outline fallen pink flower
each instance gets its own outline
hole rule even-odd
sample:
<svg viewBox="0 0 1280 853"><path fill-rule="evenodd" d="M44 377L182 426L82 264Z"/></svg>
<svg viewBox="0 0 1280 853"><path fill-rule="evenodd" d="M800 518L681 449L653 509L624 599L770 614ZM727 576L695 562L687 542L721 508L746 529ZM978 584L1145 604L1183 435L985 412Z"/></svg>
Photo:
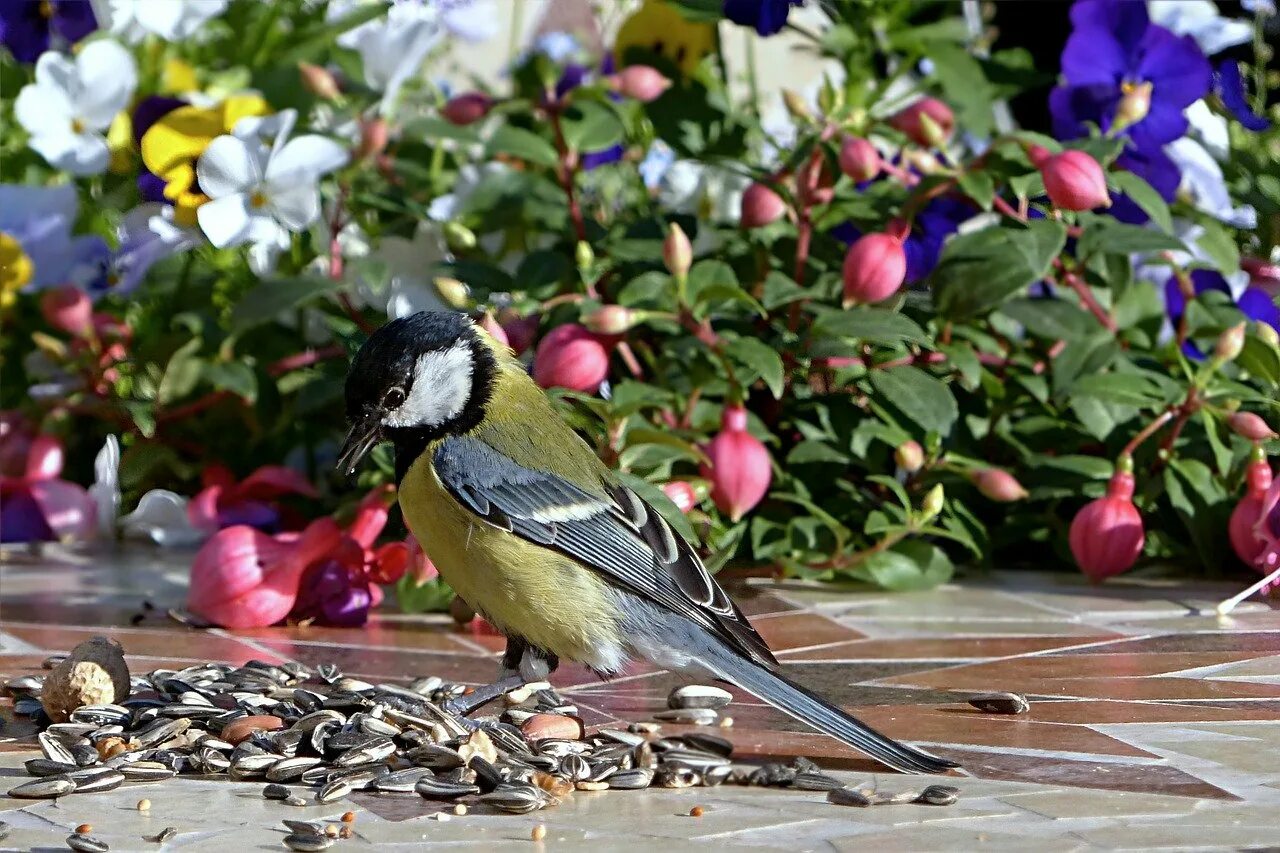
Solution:
<svg viewBox="0 0 1280 853"><path fill-rule="evenodd" d="M52 435L33 435L20 417L6 413L0 426L0 542L51 541L92 536L96 528L96 507L86 490L79 485L60 479L64 460L62 443Z"/></svg>
<svg viewBox="0 0 1280 853"><path fill-rule="evenodd" d="M242 523L269 533L302 526L287 517L279 502L280 498L291 495L313 498L319 496L314 487L299 473L287 467L275 465L262 466L244 480L237 483L231 471L223 465L213 464L205 470L203 477L204 488L194 496L188 505L188 513L193 527L210 532Z"/></svg>

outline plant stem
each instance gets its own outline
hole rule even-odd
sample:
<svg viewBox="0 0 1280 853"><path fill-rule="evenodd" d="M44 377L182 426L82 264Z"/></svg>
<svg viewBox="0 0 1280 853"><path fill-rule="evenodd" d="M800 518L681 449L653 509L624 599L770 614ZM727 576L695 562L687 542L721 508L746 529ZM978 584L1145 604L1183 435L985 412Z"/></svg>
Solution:
<svg viewBox="0 0 1280 853"><path fill-rule="evenodd" d="M581 242L586 240L585 224L575 190L575 181L577 170L577 157L570 151L563 132L558 105L547 108L554 133L556 146L559 157L559 163L556 169L557 178L566 197L570 217L577 240Z"/></svg>
<svg viewBox="0 0 1280 853"><path fill-rule="evenodd" d="M1126 444L1121 452L1120 456L1132 456L1138 447L1154 434L1173 418L1180 406L1170 406L1147 425Z"/></svg>
<svg viewBox="0 0 1280 853"><path fill-rule="evenodd" d="M1081 302L1095 317L1102 326L1113 334L1117 332L1117 326L1114 320L1101 305L1097 300L1085 282L1074 272L1064 271L1062 281L1074 290Z"/></svg>

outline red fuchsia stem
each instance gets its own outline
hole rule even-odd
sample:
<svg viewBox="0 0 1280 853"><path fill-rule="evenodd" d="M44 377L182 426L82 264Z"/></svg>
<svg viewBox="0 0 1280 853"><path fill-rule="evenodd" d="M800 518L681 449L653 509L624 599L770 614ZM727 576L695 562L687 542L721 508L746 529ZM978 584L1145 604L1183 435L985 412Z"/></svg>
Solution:
<svg viewBox="0 0 1280 853"><path fill-rule="evenodd" d="M1142 444L1172 419L1179 407L1174 406L1167 409L1160 414L1130 440L1124 447L1120 455L1131 457L1138 447Z"/></svg>
<svg viewBox="0 0 1280 853"><path fill-rule="evenodd" d="M1096 299L1087 285L1076 273L1066 270L1059 259L1055 259L1054 265L1062 272L1061 281L1073 289L1082 303L1095 317L1101 325L1111 333L1116 333L1118 328L1114 320Z"/></svg>
<svg viewBox="0 0 1280 853"><path fill-rule="evenodd" d="M1184 309L1176 331L1176 337L1179 350L1184 345L1189 336L1189 307L1191 302L1195 300L1196 296L1194 285L1185 270L1174 268L1174 275L1184 301Z"/></svg>
<svg viewBox="0 0 1280 853"><path fill-rule="evenodd" d="M998 194L993 196L992 200L993 208L1004 215L1022 223L1026 223L1027 219L1027 214L1020 210L1014 208Z"/></svg>
<svg viewBox="0 0 1280 853"><path fill-rule="evenodd" d="M644 374L643 369L630 345L625 341L621 341L616 346L616 350L634 377L638 378L642 378Z"/></svg>
<svg viewBox="0 0 1280 853"><path fill-rule="evenodd" d="M566 197L569 212L577 240L581 242L587 240L585 224L575 190L575 183L577 171L577 159L570 150L563 132L558 105L552 105L547 110L552 125L559 161L556 171L557 178Z"/></svg>
<svg viewBox="0 0 1280 853"><path fill-rule="evenodd" d="M886 160L881 163L881 170L907 187L913 187L919 183L920 177L897 165Z"/></svg>

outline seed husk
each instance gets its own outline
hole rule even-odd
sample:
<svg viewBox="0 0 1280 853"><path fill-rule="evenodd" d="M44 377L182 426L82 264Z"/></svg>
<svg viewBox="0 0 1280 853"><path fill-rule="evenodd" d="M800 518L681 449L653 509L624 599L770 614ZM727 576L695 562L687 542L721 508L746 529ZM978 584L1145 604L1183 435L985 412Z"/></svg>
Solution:
<svg viewBox="0 0 1280 853"><path fill-rule="evenodd" d="M440 777L430 776L424 776L416 782L413 790L421 796L428 799L452 799L467 795L480 793L480 789L477 785L458 782L452 782Z"/></svg>
<svg viewBox="0 0 1280 853"><path fill-rule="evenodd" d="M287 798L291 795L290 789L283 785L273 783L265 786L262 791L263 797L267 799L281 801Z"/></svg>
<svg viewBox="0 0 1280 853"><path fill-rule="evenodd" d="M805 771L798 773L792 782L792 787L799 790L814 791L828 791L843 787L843 783L835 778L819 772Z"/></svg>
<svg viewBox="0 0 1280 853"><path fill-rule="evenodd" d="M871 805L872 801L866 794L859 790L847 787L842 787L829 790L826 798L829 803L843 806L866 807Z"/></svg>
<svg viewBox="0 0 1280 853"><path fill-rule="evenodd" d="M959 790L953 786L939 785L932 785L925 788L920 794L916 801L925 804L943 806L951 805L958 801Z"/></svg>
<svg viewBox="0 0 1280 853"><path fill-rule="evenodd" d="M354 786L348 781L344 779L337 779L323 786L316 794L316 802L324 804L334 802L347 796L354 790Z"/></svg>
<svg viewBox="0 0 1280 853"><path fill-rule="evenodd" d="M1027 713L1030 709L1030 705L1027 699L1020 694L1005 692L992 692L972 695L968 700L968 704L986 713L1016 715Z"/></svg>
<svg viewBox="0 0 1280 853"><path fill-rule="evenodd" d="M273 764L266 772L266 778L273 782L285 782L292 781L298 778L307 770L320 764L322 759L314 757L296 757L281 759Z"/></svg>
<svg viewBox="0 0 1280 853"><path fill-rule="evenodd" d="M283 839L283 843L290 849L296 851L324 851L335 844L335 839L327 836L322 832L318 834L290 834Z"/></svg>
<svg viewBox="0 0 1280 853"><path fill-rule="evenodd" d="M920 791L907 790L895 793L876 791L867 795L871 802L871 805L884 805L903 804L916 802L920 795Z"/></svg>
<svg viewBox="0 0 1280 853"><path fill-rule="evenodd" d="M298 807L303 807L308 805L307 801L302 797L295 795L291 795L282 801L287 805Z"/></svg>
<svg viewBox="0 0 1280 853"><path fill-rule="evenodd" d="M679 708L657 712L653 714L654 719L659 721L697 725L711 725L717 720L718 714L715 710L704 708Z"/></svg>
<svg viewBox="0 0 1280 853"><path fill-rule="evenodd" d="M717 710L726 706L732 701L732 694L720 688L708 685L695 685L682 686L671 691L668 697L668 708L673 709L706 709Z"/></svg>
<svg viewBox="0 0 1280 853"><path fill-rule="evenodd" d="M80 853L106 853L110 849L108 843L90 835L76 833L66 837L66 843L68 847Z"/></svg>
<svg viewBox="0 0 1280 853"><path fill-rule="evenodd" d="M177 835L178 831L176 827L168 826L155 835L143 839L155 843L163 844Z"/></svg>
<svg viewBox="0 0 1280 853"><path fill-rule="evenodd" d="M527 813L544 807L548 803L546 794L538 788L530 785L501 785L495 791L479 796L479 802L489 805L502 811L514 814Z"/></svg>
<svg viewBox="0 0 1280 853"><path fill-rule="evenodd" d="M43 777L62 775L77 770L78 766L73 763L65 763L45 758L39 758L26 761L24 766L30 776Z"/></svg>
<svg viewBox="0 0 1280 853"><path fill-rule="evenodd" d="M8 796L21 799L51 799L66 795L75 791L78 783L65 776L53 776L39 779L21 784L8 791Z"/></svg>
<svg viewBox="0 0 1280 853"><path fill-rule="evenodd" d="M293 833L298 834L319 834L323 832L323 825L317 822L311 821L300 821L288 819L283 819L282 824Z"/></svg>
<svg viewBox="0 0 1280 853"><path fill-rule="evenodd" d="M136 762L124 763L115 768L129 781L157 781L174 777L177 773L159 762L143 761Z"/></svg>

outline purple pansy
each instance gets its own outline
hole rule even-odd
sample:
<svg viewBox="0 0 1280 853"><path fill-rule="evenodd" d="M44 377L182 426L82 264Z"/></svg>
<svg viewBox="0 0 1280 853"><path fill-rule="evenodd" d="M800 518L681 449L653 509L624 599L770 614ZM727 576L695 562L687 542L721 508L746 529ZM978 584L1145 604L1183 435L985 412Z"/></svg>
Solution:
<svg viewBox="0 0 1280 853"><path fill-rule="evenodd" d="M1280 308L1262 287L1248 286L1235 301L1237 308L1251 320L1262 322L1280 330ZM1193 288L1197 296L1208 291L1215 290L1230 295L1231 289L1225 278L1215 270L1199 269L1189 273ZM1177 278L1171 275L1165 283L1165 297L1166 311L1175 328L1179 323L1186 309L1186 302ZM1187 356L1198 360L1204 358L1204 352L1189 339L1182 347Z"/></svg>
<svg viewBox="0 0 1280 853"><path fill-rule="evenodd" d="M1219 64L1214 75L1214 90L1224 106L1246 129L1257 132L1269 129L1272 123L1265 118L1254 113L1248 103L1245 82L1240 70L1239 62L1228 60Z"/></svg>
<svg viewBox="0 0 1280 853"><path fill-rule="evenodd" d="M330 559L313 565L307 569L299 585L299 596L291 616L300 619L312 618L323 624L342 627L357 627L366 623L373 598L367 579L362 576L353 580L352 573L340 559Z"/></svg>
<svg viewBox="0 0 1280 853"><path fill-rule="evenodd" d="M753 27L760 36L770 36L780 32L785 25L791 8L802 5L804 0L724 0L722 11L725 17L738 25Z"/></svg>
<svg viewBox="0 0 1280 853"><path fill-rule="evenodd" d="M928 276L937 265L942 248L947 238L956 232L960 224L973 217L975 210L961 198L942 196L932 200L915 216L911 230L902 245L907 259L906 284L914 284ZM850 245L864 233L851 223L847 222L830 230L831 235Z"/></svg>
<svg viewBox="0 0 1280 853"><path fill-rule="evenodd" d="M0 42L8 48L19 62L34 63L43 52L49 50L54 34L69 45L79 41L97 29L97 22L91 3L86 0L0 0Z"/></svg>

